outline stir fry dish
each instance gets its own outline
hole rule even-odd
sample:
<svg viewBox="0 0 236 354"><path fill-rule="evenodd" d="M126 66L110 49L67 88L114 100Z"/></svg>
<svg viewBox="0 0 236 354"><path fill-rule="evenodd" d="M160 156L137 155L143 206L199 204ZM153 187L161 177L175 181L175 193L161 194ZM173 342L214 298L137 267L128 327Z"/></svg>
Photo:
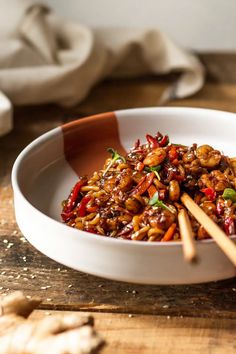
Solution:
<svg viewBox="0 0 236 354"><path fill-rule="evenodd" d="M139 138L126 156L122 156L111 148L107 149L110 155L106 160L102 169L94 172L90 179L86 176L80 178L73 188L69 196L62 204L62 221L72 227L92 233L120 239L150 241L177 241L181 239L178 223L178 210L184 207L180 199L182 193L187 192L194 200L225 232L229 236L235 234L236 218L236 158L230 158L206 144L199 146L195 144L188 146L170 143L168 135L163 135L159 132L154 136L146 135L146 143L141 144ZM192 215L188 212L195 240L210 238L204 228L196 221Z"/></svg>

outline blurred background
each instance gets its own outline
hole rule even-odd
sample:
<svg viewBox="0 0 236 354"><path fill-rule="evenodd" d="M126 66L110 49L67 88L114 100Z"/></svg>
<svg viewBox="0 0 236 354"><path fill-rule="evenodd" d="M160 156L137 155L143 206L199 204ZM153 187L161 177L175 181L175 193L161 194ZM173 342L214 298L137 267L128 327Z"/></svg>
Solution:
<svg viewBox="0 0 236 354"><path fill-rule="evenodd" d="M69 0L65 1L61 0L44 0L44 2L56 10L60 15L87 25L96 26L114 26L157 27L166 33L174 40L187 48L199 51L221 51L225 50L230 51L236 49L236 22L235 18L236 10L236 1L234 0L163 0L147 0L143 1L131 0L120 0L119 2L108 0Z"/></svg>
<svg viewBox="0 0 236 354"><path fill-rule="evenodd" d="M236 81L236 23L235 19L236 7L236 0L147 0L143 1L129 0L111 1L107 0L0 0L0 137L13 129L13 108L20 106L30 106L56 103L65 108L72 107L73 112L78 112L82 116L122 108L163 105L192 105L236 111L235 94L232 86ZM103 99L104 95L110 98L105 103ZM214 101L208 97L214 94ZM225 101L230 99L230 105ZM215 86L216 81L220 86Z"/></svg>

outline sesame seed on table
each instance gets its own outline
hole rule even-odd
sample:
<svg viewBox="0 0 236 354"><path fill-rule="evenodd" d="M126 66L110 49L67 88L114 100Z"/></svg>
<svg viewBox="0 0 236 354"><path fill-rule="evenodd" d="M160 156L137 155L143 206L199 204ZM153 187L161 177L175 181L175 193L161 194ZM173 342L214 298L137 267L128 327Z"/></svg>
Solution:
<svg viewBox="0 0 236 354"><path fill-rule="evenodd" d="M217 347L217 353L235 353L235 344L232 339L236 324L236 282L235 278L226 281L184 286L160 286L138 285L107 280L70 269L48 258L32 247L18 229L14 215L12 190L10 180L10 175L13 162L21 150L36 137L57 126L76 118L115 109L157 105L162 92L173 80L173 75L166 78L145 77L140 79L116 80L109 80L95 87L87 99L74 108L67 109L52 105L25 107L16 107L14 117L14 131L0 139L0 296L16 290L21 290L30 297L37 295L44 300L32 316L38 318L47 315L77 311L93 315L98 332L105 338L107 344L101 353L151 353L155 352L168 353L175 347L175 353L214 353ZM236 54L205 54L200 56L207 68L207 82L203 89L193 97L168 103L171 106L190 106L219 109L236 112Z"/></svg>

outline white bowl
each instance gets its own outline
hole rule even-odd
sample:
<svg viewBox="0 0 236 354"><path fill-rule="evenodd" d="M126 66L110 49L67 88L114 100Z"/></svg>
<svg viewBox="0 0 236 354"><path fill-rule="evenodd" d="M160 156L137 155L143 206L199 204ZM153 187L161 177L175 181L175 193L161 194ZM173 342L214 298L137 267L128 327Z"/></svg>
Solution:
<svg viewBox="0 0 236 354"><path fill-rule="evenodd" d="M153 134L159 131L169 134L172 143L191 144L195 142L200 144L206 143L211 145L231 156L236 156L235 134L236 128L236 114L205 109L187 108L141 108L112 112L78 120L52 130L38 138L22 151L14 165L12 175L14 194L16 219L22 232L32 245L49 257L63 264L80 271L111 279L146 284L182 284L212 281L229 278L236 275L235 268L218 247L213 240L197 241L197 250L200 260L198 264L191 265L185 262L183 258L181 242L148 243L137 241L118 240L92 234L68 227L60 221L61 201L66 198L77 179L79 174L89 173L94 168L102 167L102 161L106 155L105 148L110 147L128 150L137 138L144 138L147 133Z"/></svg>

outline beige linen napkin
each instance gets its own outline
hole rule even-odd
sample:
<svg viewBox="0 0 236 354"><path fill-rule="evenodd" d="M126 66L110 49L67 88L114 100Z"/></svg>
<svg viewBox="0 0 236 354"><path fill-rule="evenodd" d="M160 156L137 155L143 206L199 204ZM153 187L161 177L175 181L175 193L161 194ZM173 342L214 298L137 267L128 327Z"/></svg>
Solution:
<svg viewBox="0 0 236 354"><path fill-rule="evenodd" d="M190 95L196 92L202 87L204 80L204 71L202 66L195 56L175 45L167 36L156 29L121 29L109 28L91 29L58 17L47 7L28 0L0 0L0 90L14 105L33 104L39 104L49 102L54 102L64 105L73 105L85 98L94 84L108 76L119 77L132 77L152 73L157 75L177 71L182 73L175 85L165 92L165 99L178 98ZM0 135L10 130L11 126L11 116L1 115L1 97L0 99Z"/></svg>

